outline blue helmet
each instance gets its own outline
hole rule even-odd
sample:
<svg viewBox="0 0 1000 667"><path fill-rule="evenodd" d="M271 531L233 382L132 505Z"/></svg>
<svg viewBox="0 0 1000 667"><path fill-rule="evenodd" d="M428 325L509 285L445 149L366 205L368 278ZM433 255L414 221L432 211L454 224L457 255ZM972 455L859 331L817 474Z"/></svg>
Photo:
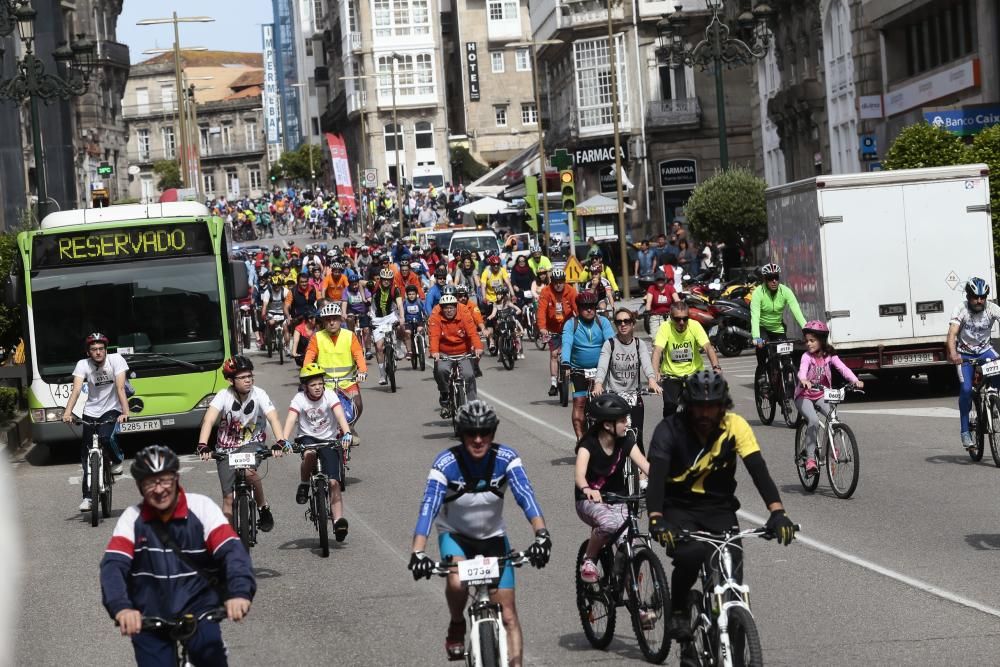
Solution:
<svg viewBox="0 0 1000 667"><path fill-rule="evenodd" d="M973 277L968 280L965 287L967 297L988 297L990 292L990 287L983 278Z"/></svg>
<svg viewBox="0 0 1000 667"><path fill-rule="evenodd" d="M348 268L346 272L347 278L349 283L356 282L360 279L358 275L352 268Z"/></svg>

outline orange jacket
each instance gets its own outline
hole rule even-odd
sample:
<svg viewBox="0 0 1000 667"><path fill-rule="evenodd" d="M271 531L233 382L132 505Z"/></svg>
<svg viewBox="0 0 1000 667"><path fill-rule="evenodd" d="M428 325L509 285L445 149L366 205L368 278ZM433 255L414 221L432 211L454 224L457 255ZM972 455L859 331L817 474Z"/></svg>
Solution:
<svg viewBox="0 0 1000 667"><path fill-rule="evenodd" d="M561 297L561 314L556 307L560 300L551 285L546 285L540 292L537 318L539 329L548 331L557 334L561 333L564 322L577 314L576 303L577 290L572 286L567 284L564 288Z"/></svg>
<svg viewBox="0 0 1000 667"><path fill-rule="evenodd" d="M322 284L323 293L325 298L330 301L339 301L343 300L342 296L343 292L349 285L347 276L342 273L339 280L335 280L332 274L327 275Z"/></svg>
<svg viewBox="0 0 1000 667"><path fill-rule="evenodd" d="M422 300L426 299L424 290L420 278L411 269L405 282L401 273L397 271L394 277L394 285L405 298L406 286L409 285L415 285L417 289L419 299Z"/></svg>
<svg viewBox="0 0 1000 667"><path fill-rule="evenodd" d="M466 354L475 350L482 350L482 343L480 339L474 322L469 312L457 312L455 318L447 320L440 311L432 314L428 321L428 329L431 355L439 354L455 355Z"/></svg>
<svg viewBox="0 0 1000 667"><path fill-rule="evenodd" d="M367 365L365 355L357 336L353 336L351 348L351 352L356 366L359 373L367 373ZM317 329L316 333L311 337L304 354L303 367L316 361L318 354L317 336L322 329Z"/></svg>

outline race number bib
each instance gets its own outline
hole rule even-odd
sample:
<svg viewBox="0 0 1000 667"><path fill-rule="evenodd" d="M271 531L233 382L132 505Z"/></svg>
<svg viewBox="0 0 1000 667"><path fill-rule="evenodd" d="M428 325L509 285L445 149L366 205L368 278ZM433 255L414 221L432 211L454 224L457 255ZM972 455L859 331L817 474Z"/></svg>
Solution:
<svg viewBox="0 0 1000 667"><path fill-rule="evenodd" d="M563 305L561 301L555 304L555 310L556 314L561 316L563 313Z"/></svg>
<svg viewBox="0 0 1000 667"><path fill-rule="evenodd" d="M678 363L693 361L693 351L691 347L678 347L671 350L670 356L672 361Z"/></svg>
<svg viewBox="0 0 1000 667"><path fill-rule="evenodd" d="M666 296L667 295L661 294L657 296L657 303L660 304L665 304L669 301L668 300Z"/></svg>

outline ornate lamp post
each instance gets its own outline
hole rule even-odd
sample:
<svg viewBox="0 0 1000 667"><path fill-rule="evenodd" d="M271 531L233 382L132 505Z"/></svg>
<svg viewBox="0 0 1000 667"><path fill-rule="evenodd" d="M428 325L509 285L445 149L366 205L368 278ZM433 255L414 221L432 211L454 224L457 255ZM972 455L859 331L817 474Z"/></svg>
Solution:
<svg viewBox="0 0 1000 667"><path fill-rule="evenodd" d="M52 54L58 73L47 73L43 61L33 52L35 9L23 4L17 6L13 12L19 36L24 46L24 53L17 64L17 72L14 77L0 82L0 97L19 102L29 100L38 203L38 219L42 219L47 211L48 202L44 164L44 159L38 115L38 100L49 101L56 98L65 100L85 93L88 87L90 74L95 65L95 43L80 34L75 42L68 46L64 41ZM0 47L0 60L5 52Z"/></svg>
<svg viewBox="0 0 1000 667"><path fill-rule="evenodd" d="M684 14L680 5L675 6L675 11L657 23L658 37L657 59L671 67L688 66L697 66L703 71L713 67L715 76L720 148L720 161L723 169L729 167L723 73L723 64L728 68L748 65L765 57L770 49L771 35L769 24L774 10L765 2L757 2L751 10L744 10L737 18L735 31L722 19L725 13L724 0L705 0L711 16L702 41L690 48L685 45L686 29L691 19Z"/></svg>

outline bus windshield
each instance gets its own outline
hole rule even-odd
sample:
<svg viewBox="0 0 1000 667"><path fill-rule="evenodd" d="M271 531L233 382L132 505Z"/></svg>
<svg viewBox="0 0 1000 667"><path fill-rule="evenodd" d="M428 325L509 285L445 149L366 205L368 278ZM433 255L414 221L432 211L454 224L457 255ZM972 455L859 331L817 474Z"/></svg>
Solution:
<svg viewBox="0 0 1000 667"><path fill-rule="evenodd" d="M129 360L130 368L160 374L191 372L191 363L201 369L222 364L224 347L216 257L204 256L35 271L31 274L32 306L38 374L50 382L70 375L77 361L84 357L83 341L89 333L98 331L108 336L111 348L130 348L137 354Z"/></svg>

